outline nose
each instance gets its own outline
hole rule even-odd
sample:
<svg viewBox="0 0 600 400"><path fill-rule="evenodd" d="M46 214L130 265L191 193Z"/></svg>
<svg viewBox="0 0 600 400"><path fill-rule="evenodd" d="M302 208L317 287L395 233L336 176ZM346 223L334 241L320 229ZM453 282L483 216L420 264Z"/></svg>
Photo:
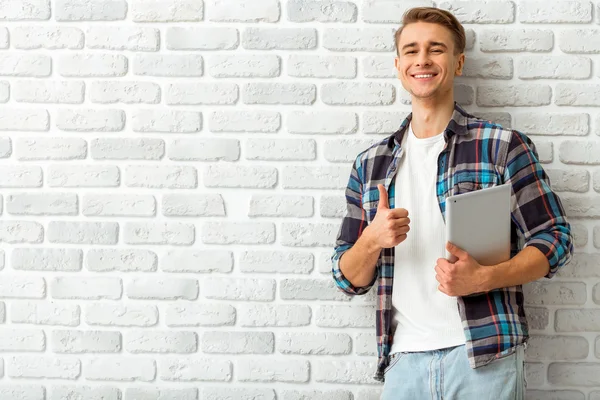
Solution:
<svg viewBox="0 0 600 400"><path fill-rule="evenodd" d="M422 51L421 53L420 51L416 61L416 65L420 67L423 66L427 66L431 65L431 60L430 60L428 52L424 51Z"/></svg>

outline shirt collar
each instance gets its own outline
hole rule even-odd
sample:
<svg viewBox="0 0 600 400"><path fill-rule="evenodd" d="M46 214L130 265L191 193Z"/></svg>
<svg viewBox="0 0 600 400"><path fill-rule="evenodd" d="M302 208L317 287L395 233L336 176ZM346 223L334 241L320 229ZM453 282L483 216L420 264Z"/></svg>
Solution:
<svg viewBox="0 0 600 400"><path fill-rule="evenodd" d="M468 134L468 118L472 116L465 111L458 103L454 102L454 110L451 118L444 132L445 139L448 140L453 134L462 135ZM398 146L402 143L402 139L407 131L407 128L412 118L412 113L410 113L404 120L397 131L393 135L388 145L391 147Z"/></svg>

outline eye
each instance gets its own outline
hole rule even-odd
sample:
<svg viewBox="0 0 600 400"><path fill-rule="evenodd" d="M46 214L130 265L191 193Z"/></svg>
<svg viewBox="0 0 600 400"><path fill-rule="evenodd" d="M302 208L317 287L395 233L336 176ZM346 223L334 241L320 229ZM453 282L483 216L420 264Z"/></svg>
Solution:
<svg viewBox="0 0 600 400"><path fill-rule="evenodd" d="M433 50L432 51L432 52L437 53L442 53L442 50L440 49L435 49Z"/></svg>
<svg viewBox="0 0 600 400"><path fill-rule="evenodd" d="M417 52L413 50L411 51L409 51L404 54L414 54Z"/></svg>

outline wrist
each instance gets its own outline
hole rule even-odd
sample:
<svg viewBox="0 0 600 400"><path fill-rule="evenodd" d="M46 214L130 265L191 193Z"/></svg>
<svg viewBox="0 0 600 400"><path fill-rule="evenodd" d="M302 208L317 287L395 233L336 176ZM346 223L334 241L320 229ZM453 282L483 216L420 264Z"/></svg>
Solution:
<svg viewBox="0 0 600 400"><path fill-rule="evenodd" d="M371 226L367 226L364 230L363 232L363 236L365 240L365 245L367 253L372 254L378 254L382 249L382 248L377 242L376 237L372 232Z"/></svg>
<svg viewBox="0 0 600 400"><path fill-rule="evenodd" d="M495 281L494 275L498 266L494 265L492 266L480 266L480 277L479 282L480 280L479 288L481 292L488 292L496 288L492 285Z"/></svg>

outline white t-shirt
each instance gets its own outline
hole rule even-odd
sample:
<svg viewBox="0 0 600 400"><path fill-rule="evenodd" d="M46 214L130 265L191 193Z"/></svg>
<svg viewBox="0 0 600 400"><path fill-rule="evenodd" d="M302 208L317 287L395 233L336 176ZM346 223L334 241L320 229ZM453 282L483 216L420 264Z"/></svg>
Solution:
<svg viewBox="0 0 600 400"><path fill-rule="evenodd" d="M430 138L420 139L416 137L410 125L403 141L404 150L395 181L395 207L408 209L411 227L406 240L395 247L394 273L392 298L394 323L396 326L391 353L406 351L422 351L445 348L466 343L456 298L448 296L437 289L439 284L435 277L436 259L445 257L445 224L441 214L436 194L436 187L438 167L438 157L445 145L444 135L440 134Z"/></svg>

